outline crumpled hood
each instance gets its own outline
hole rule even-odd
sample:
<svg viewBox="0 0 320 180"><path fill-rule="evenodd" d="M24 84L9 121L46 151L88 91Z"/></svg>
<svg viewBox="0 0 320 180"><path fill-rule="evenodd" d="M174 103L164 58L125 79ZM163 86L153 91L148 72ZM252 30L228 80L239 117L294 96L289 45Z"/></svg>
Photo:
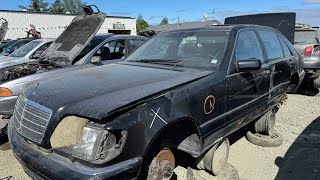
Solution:
<svg viewBox="0 0 320 180"><path fill-rule="evenodd" d="M45 64L49 63L59 67L62 67L71 65L74 59L87 45L92 39L98 31L102 25L106 17L107 14L100 12L89 15L80 15L74 18L70 24L54 42L50 46L40 57L40 63Z"/></svg>
<svg viewBox="0 0 320 180"><path fill-rule="evenodd" d="M139 100L182 84L209 75L212 71L189 69L182 71L177 71L147 67L135 66L123 63L117 63L98 67L79 70L49 79L47 79L28 85L22 93L26 98L49 108L54 112L61 111L60 116L67 114L74 114L99 119L107 116L109 112L133 103Z"/></svg>

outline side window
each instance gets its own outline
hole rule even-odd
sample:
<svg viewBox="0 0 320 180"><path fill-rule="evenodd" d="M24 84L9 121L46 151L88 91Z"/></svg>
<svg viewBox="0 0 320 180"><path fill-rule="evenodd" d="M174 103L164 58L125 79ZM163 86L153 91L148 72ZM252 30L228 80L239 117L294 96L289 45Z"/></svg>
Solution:
<svg viewBox="0 0 320 180"><path fill-rule="evenodd" d="M280 36L279 39L281 43L283 50L285 59L286 58L288 58L293 56L293 55L290 50L288 46L283 40Z"/></svg>
<svg viewBox="0 0 320 180"><path fill-rule="evenodd" d="M268 61L272 61L280 59L283 57L284 57L281 45L279 39L275 33L271 31L261 31L261 29L258 33L261 39L266 51L267 55L267 57Z"/></svg>
<svg viewBox="0 0 320 180"><path fill-rule="evenodd" d="M238 36L235 49L235 57L237 61L252 59L258 59L262 61L263 59L263 57L259 43L255 33L252 31L241 31L238 35Z"/></svg>
<svg viewBox="0 0 320 180"><path fill-rule="evenodd" d="M128 54L129 54L144 43L145 41L146 40L136 39L130 39L132 40L128 40Z"/></svg>
<svg viewBox="0 0 320 180"><path fill-rule="evenodd" d="M35 56L33 55L38 54L40 55L49 47L52 42L48 42L50 43L47 43L39 47L31 56Z"/></svg>
<svg viewBox="0 0 320 180"><path fill-rule="evenodd" d="M108 42L101 47L96 53L95 56L100 56L102 61L106 60L121 59L124 55L125 47L124 40L116 40Z"/></svg>

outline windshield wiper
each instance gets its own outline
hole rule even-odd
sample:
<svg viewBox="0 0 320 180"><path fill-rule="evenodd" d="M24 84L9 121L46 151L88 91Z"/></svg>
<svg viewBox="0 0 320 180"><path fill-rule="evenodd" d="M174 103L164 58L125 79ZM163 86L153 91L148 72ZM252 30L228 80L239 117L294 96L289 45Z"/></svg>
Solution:
<svg viewBox="0 0 320 180"><path fill-rule="evenodd" d="M139 62L148 63L157 64L168 65L172 65L174 66L170 69L173 70L176 66L180 65L179 66L184 66L180 64L184 63L182 62L184 61L178 60L162 59L138 59L135 61Z"/></svg>

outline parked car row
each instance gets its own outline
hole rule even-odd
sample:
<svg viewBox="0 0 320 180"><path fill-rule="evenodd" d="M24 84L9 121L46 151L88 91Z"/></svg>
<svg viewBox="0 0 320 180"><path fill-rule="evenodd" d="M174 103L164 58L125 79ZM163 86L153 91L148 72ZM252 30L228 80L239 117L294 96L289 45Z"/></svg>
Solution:
<svg viewBox="0 0 320 180"><path fill-rule="evenodd" d="M88 179L92 178L105 179L113 178L117 179L171 179L173 170L180 162L176 155L188 154L194 158L198 168L209 171L212 175L219 175L226 165L229 151L229 135L250 124L254 124L247 135L252 139L265 138L276 139L281 144L282 136L274 131L275 115L286 98L286 93L296 91L304 79L303 54L298 52L293 45L294 27L276 27L280 24L285 25L295 24L295 13L268 14L227 18L225 25L173 30L159 33L147 41L146 37L115 35L111 34L95 35L107 15L99 11L95 12L88 5L85 9L86 14L76 17L64 32L43 52L35 53L30 61L1 67L2 81L0 88L0 114L5 115L2 126L8 125L8 136L15 155L28 175L35 179ZM273 23L266 26L260 20L261 16ZM12 53L24 54L20 47ZM252 24L244 23L249 18Z"/></svg>

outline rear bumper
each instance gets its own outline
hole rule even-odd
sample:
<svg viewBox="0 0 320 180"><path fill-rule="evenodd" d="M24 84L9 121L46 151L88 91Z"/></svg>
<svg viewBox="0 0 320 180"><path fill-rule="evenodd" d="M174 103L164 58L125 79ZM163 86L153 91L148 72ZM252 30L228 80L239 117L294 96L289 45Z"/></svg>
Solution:
<svg viewBox="0 0 320 180"><path fill-rule="evenodd" d="M0 97L0 115L12 115L13 113L14 108L16 101L18 97L19 96L9 96L7 97Z"/></svg>
<svg viewBox="0 0 320 180"><path fill-rule="evenodd" d="M17 132L12 123L14 121L9 121L9 126L8 135L10 139L12 150L16 158L20 163L27 174L34 179L101 179L136 179L137 175L142 163L142 157L138 157L109 166L105 167L92 168L81 164L76 162L71 162L70 160L60 156L54 153L46 153L37 149L26 142Z"/></svg>
<svg viewBox="0 0 320 180"><path fill-rule="evenodd" d="M305 56L304 61L304 69L320 69L320 55L313 55L309 56Z"/></svg>

